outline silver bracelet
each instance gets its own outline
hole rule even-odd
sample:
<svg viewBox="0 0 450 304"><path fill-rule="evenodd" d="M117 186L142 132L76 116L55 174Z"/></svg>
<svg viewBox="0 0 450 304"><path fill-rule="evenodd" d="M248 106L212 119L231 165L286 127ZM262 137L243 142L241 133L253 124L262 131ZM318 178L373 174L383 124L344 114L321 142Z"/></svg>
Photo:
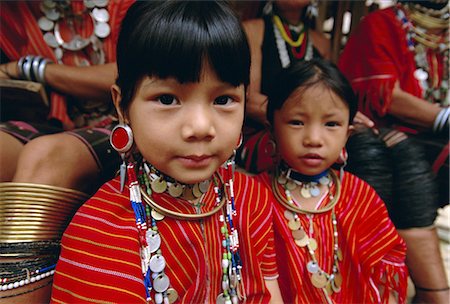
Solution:
<svg viewBox="0 0 450 304"><path fill-rule="evenodd" d="M45 70L46 68L48 63L52 63L52 61L46 58L42 60L41 59L38 69L38 73L37 71L36 77L38 82L44 85L46 85L45 78Z"/></svg>
<svg viewBox="0 0 450 304"><path fill-rule="evenodd" d="M25 77L23 77L27 80L31 81L31 67L33 59L33 56L29 55L27 57L26 55L23 65L23 72Z"/></svg>
<svg viewBox="0 0 450 304"><path fill-rule="evenodd" d="M441 109L437 116L436 116L435 120L433 124L433 128L432 129L434 133L438 133L442 131L444 129L445 125L449 123L450 109L450 108L446 107L446 108Z"/></svg>
<svg viewBox="0 0 450 304"><path fill-rule="evenodd" d="M446 125L450 124L449 123L450 108L446 108L446 110L441 118L441 121L439 127L439 132L443 131Z"/></svg>
<svg viewBox="0 0 450 304"><path fill-rule="evenodd" d="M31 72L32 80L34 81L41 82L38 79L38 68L40 64L41 60L43 60L43 57L39 56L37 56L33 58L32 65L32 74Z"/></svg>
<svg viewBox="0 0 450 304"><path fill-rule="evenodd" d="M18 61L17 63L18 73L19 71L18 75L18 79L24 79L23 66L23 62L24 64L25 57L21 57Z"/></svg>

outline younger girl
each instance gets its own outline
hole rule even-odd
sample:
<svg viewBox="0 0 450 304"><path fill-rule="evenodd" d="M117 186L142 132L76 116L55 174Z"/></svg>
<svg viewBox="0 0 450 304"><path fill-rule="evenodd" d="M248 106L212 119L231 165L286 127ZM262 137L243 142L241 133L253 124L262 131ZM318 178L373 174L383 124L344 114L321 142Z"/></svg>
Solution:
<svg viewBox="0 0 450 304"><path fill-rule="evenodd" d="M339 172L331 168L339 157L353 128L350 124L356 112L356 100L349 84L333 64L326 61L314 59L308 62L297 63L279 75L269 95L268 116L280 158L276 171L269 175L265 173L259 176L273 191L276 201L274 205L275 241L282 296L286 303L377 303L392 300L405 303L407 270L404 263L405 255L405 246L388 217L386 209L382 201L370 186L355 176L343 171Z"/></svg>
<svg viewBox="0 0 450 304"><path fill-rule="evenodd" d="M268 303L270 298L268 287L277 301L276 265L272 246L270 193L266 188L245 176L234 172L230 158L238 144L244 113L246 87L249 82L250 57L245 35L232 11L223 2L152 1L135 3L128 12L123 22L117 48L118 80L112 90L113 98L121 123L113 132L110 143L123 155L124 163L121 168L121 176L103 185L97 193L81 207L63 236L61 254L56 270L53 288L52 301L56 303L66 302L173 303L237 303L240 299L252 303ZM122 189L127 174L127 186Z"/></svg>

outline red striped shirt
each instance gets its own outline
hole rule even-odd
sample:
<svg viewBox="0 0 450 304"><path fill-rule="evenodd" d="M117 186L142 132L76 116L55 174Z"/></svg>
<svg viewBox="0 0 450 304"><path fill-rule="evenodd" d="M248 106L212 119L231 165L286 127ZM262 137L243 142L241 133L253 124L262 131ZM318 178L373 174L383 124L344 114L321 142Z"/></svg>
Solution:
<svg viewBox="0 0 450 304"><path fill-rule="evenodd" d="M38 25L37 20L44 15L40 10L39 6L42 1L0 1L0 47L8 58L15 61L26 55L38 55L49 58L55 62L57 61L55 55L50 47L46 43L43 38L43 34ZM116 43L118 36L121 22L128 8L135 0L111 0L108 5L108 10L110 17L108 23L111 29L111 33L107 38L103 39L103 47L105 54L105 60L107 63L116 61ZM67 111L67 106L65 96L52 91L49 119L54 118L61 121L64 125L68 126L73 125ZM83 58L90 61L89 57L84 51L75 52L65 51L63 61L65 65L75 65L76 60ZM89 37L92 32L92 22L89 18L85 18L83 24L79 29L79 34L83 37ZM72 1L72 6L75 12L84 9L83 1Z"/></svg>
<svg viewBox="0 0 450 304"><path fill-rule="evenodd" d="M119 192L119 180L115 179L102 186L98 192L79 209L63 236L61 256L56 269L54 280L52 298L52 303L95 302L122 302L145 303L145 293L141 270L139 252L140 248L133 210L130 203L127 188L123 194ZM215 302L217 296L221 291L222 271L221 266L222 252L219 222L219 213L203 220L203 234L200 221L183 221L167 217L157 223L162 239L161 251L167 263L165 271L170 279L171 285L179 294L179 301L183 303L206 303ZM240 250L243 266L243 281L248 303L268 303L270 295L264 284L264 278L276 277L277 273L273 243L272 220L271 215L272 209L269 190L249 177L236 172L234 184L237 214L237 227L239 232ZM159 205L175 211L195 213L195 208L183 201L179 201L167 195L153 195ZM215 202L215 196L211 187L205 196L202 211L210 210Z"/></svg>
<svg viewBox="0 0 450 304"><path fill-rule="evenodd" d="M400 302L406 302L407 270L404 262L406 251L404 241L400 238L388 216L387 211L382 201L373 189L364 181L349 173L345 172L341 189L341 196L335 207L335 212L337 220L338 244L343 254L343 261L339 262L339 267L343 280L340 293L333 293L331 298L334 303L380 303L386 300L379 294L377 286L383 285L389 290L393 289L399 292ZM284 215L286 208L278 203L274 203L274 225L275 243L278 266L280 287L285 303L326 303L323 291L313 286L310 279L311 275L305 265L311 260L307 248L298 247L295 243ZM334 251L333 246L334 240L333 236L332 211L313 215L314 237L318 243L318 247L315 253L319 266L328 274L332 273ZM310 223L306 215L298 214L302 226L308 231ZM256 177L267 185L271 186L271 181L267 172ZM328 196L320 205L324 206L329 200ZM381 283L382 277L386 279L387 283Z"/></svg>

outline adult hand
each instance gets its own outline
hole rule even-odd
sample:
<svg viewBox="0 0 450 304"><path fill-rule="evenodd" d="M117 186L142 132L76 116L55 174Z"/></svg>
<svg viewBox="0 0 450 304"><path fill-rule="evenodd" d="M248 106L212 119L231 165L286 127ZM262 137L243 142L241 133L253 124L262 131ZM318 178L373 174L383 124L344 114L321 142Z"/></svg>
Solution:
<svg viewBox="0 0 450 304"><path fill-rule="evenodd" d="M0 79L16 79L20 78L18 76L17 63L16 61L14 62L10 62L0 65Z"/></svg>
<svg viewBox="0 0 450 304"><path fill-rule="evenodd" d="M261 123L262 124L267 124L268 122L266 116L268 99L265 95L258 93L253 93L254 94L251 94L246 103L246 115L251 118Z"/></svg>
<svg viewBox="0 0 450 304"><path fill-rule="evenodd" d="M361 112L357 111L357 112L353 120L353 122L355 126L355 128L368 128L372 129L375 134L377 134L380 132L375 128L374 127L375 125L373 121Z"/></svg>

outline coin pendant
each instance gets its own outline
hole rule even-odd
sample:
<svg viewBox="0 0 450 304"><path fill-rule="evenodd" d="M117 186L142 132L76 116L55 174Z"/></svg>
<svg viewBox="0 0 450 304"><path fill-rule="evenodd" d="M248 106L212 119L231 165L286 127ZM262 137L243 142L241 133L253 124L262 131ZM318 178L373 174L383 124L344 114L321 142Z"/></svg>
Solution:
<svg viewBox="0 0 450 304"><path fill-rule="evenodd" d="M286 184L287 180L286 176L284 175L279 175L277 179L278 183L282 185Z"/></svg>
<svg viewBox="0 0 450 304"><path fill-rule="evenodd" d="M336 287L341 287L343 279L341 273L337 272L336 274L335 272L334 279L334 284L335 282Z"/></svg>
<svg viewBox="0 0 450 304"><path fill-rule="evenodd" d="M295 184L296 183L290 180L288 180L286 184L286 188L291 191L295 189L298 186Z"/></svg>
<svg viewBox="0 0 450 304"><path fill-rule="evenodd" d="M306 237L306 234L304 230L302 229L297 229L299 230L294 230L292 231L292 235L295 241L296 240L300 240Z"/></svg>
<svg viewBox="0 0 450 304"><path fill-rule="evenodd" d="M174 303L178 298L178 292L173 288L169 288L166 293L166 295L169 301L169 303Z"/></svg>
<svg viewBox="0 0 450 304"><path fill-rule="evenodd" d="M300 222L301 221L297 220L293 219L288 221L288 225L289 229L293 231L293 230L297 230L301 227Z"/></svg>
<svg viewBox="0 0 450 304"><path fill-rule="evenodd" d="M319 183L322 185L328 185L330 182L330 178L329 180L328 176L324 176L319 179Z"/></svg>
<svg viewBox="0 0 450 304"><path fill-rule="evenodd" d="M295 218L295 216L293 212L289 210L285 210L284 215L287 220L294 220Z"/></svg>
<svg viewBox="0 0 450 304"><path fill-rule="evenodd" d="M187 200L191 200L195 199L194 195L193 194L193 189L191 187L187 186L185 186L183 192L183 196L182 194L183 199Z"/></svg>
<svg viewBox="0 0 450 304"><path fill-rule="evenodd" d="M312 273L311 280L312 284L317 288L322 288L326 286L327 282L327 280L324 274L317 272L313 274Z"/></svg>
<svg viewBox="0 0 450 304"><path fill-rule="evenodd" d="M309 249L315 251L317 248L317 241L313 238L309 238L309 242L308 247Z"/></svg>
<svg viewBox="0 0 450 304"><path fill-rule="evenodd" d="M342 251L340 248L338 248L337 253L338 260L341 261L343 260L343 256Z"/></svg>
<svg viewBox="0 0 450 304"><path fill-rule="evenodd" d="M319 267L317 263L313 261L309 261L307 264L307 268L308 272L313 273L317 273L319 269Z"/></svg>
<svg viewBox="0 0 450 304"><path fill-rule="evenodd" d="M153 230L147 230L146 234L146 238L149 248L150 252L153 253L157 251L160 248L161 244L161 238L158 232L157 232Z"/></svg>
<svg viewBox="0 0 450 304"><path fill-rule="evenodd" d="M306 198L310 198L311 196L311 194L308 188L303 188L305 187L301 188L300 195L301 193L302 197Z"/></svg>
<svg viewBox="0 0 450 304"><path fill-rule="evenodd" d="M154 254L150 259L150 268L152 272L158 273L163 271L166 265L166 263L165 259L162 255L158 254Z"/></svg>
<svg viewBox="0 0 450 304"><path fill-rule="evenodd" d="M162 214L161 214L155 210L153 208L151 211L151 216L154 220L159 221L163 220L166 217Z"/></svg>
<svg viewBox="0 0 450 304"><path fill-rule="evenodd" d="M94 29L95 35L100 38L105 38L110 34L111 30L110 26L105 22L97 22Z"/></svg>
<svg viewBox="0 0 450 304"><path fill-rule="evenodd" d="M295 242L297 246L302 247L304 247L308 245L309 241L309 239L307 235L305 234L304 238L296 240L293 241Z"/></svg>
<svg viewBox="0 0 450 304"><path fill-rule="evenodd" d="M193 187L193 191L192 191L195 198L200 198L202 195L202 193L199 188L199 184L195 184Z"/></svg>
<svg viewBox="0 0 450 304"><path fill-rule="evenodd" d="M171 183L168 188L168 191L171 196L176 198L180 196L183 192L183 186L177 183Z"/></svg>
<svg viewBox="0 0 450 304"><path fill-rule="evenodd" d="M50 20L44 16L43 16L38 20L38 24L41 30L46 31L50 31L54 26L54 22Z"/></svg>
<svg viewBox="0 0 450 304"><path fill-rule="evenodd" d="M168 277L166 274L162 273L163 274L159 274L153 281L153 287L156 292L160 292L161 293L167 290L170 284L170 282Z"/></svg>
<svg viewBox="0 0 450 304"><path fill-rule="evenodd" d="M199 188L202 193L206 193L207 192L209 188L210 182L209 180L205 180L205 181L199 183Z"/></svg>
<svg viewBox="0 0 450 304"><path fill-rule="evenodd" d="M333 279L331 282L331 286L332 290L336 293L339 293L341 289L339 286L337 286L335 281Z"/></svg>
<svg viewBox="0 0 450 304"><path fill-rule="evenodd" d="M103 9L95 8L92 10L92 14L95 20L99 22L108 22L110 17L108 12L106 9L102 8Z"/></svg>
<svg viewBox="0 0 450 304"><path fill-rule="evenodd" d="M49 32L46 32L43 37L45 41L50 47L54 48L58 47L58 43L53 33Z"/></svg>
<svg viewBox="0 0 450 304"><path fill-rule="evenodd" d="M331 283L329 282L328 281L325 287L325 289L328 295L331 296L333 293L332 286L331 288Z"/></svg>
<svg viewBox="0 0 450 304"><path fill-rule="evenodd" d="M320 195L320 189L316 186L312 186L310 190L310 193L312 197L316 197Z"/></svg>
<svg viewBox="0 0 450 304"><path fill-rule="evenodd" d="M167 185L166 181L160 178L157 178L151 182L151 187L154 192L158 193L162 193L167 190Z"/></svg>
<svg viewBox="0 0 450 304"><path fill-rule="evenodd" d="M225 295L222 293L220 293L217 298L216 300L216 304L225 304L227 299Z"/></svg>
<svg viewBox="0 0 450 304"><path fill-rule="evenodd" d="M109 0L93 0L94 4L98 7L104 7L108 5Z"/></svg>

